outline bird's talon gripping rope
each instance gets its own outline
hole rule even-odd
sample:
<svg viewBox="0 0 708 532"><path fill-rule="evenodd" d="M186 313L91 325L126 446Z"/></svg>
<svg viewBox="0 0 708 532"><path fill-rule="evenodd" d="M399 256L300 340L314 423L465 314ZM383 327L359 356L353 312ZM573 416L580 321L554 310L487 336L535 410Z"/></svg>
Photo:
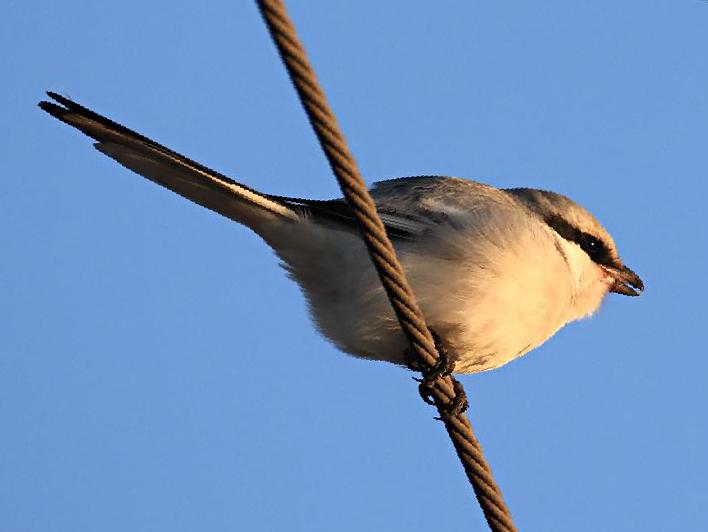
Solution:
<svg viewBox="0 0 708 532"><path fill-rule="evenodd" d="M419 384L418 389L421 397L425 403L435 406L432 393L436 382L441 378L450 375L454 367L454 363L451 361L447 351L442 344L440 338L435 332L431 331L439 357L435 364L432 367L423 369L417 362L410 351L407 354L407 360L409 367L414 368L422 373L422 379L414 378Z"/></svg>
<svg viewBox="0 0 708 532"><path fill-rule="evenodd" d="M435 403L433 399L432 393L432 389L433 385L425 381L425 379L420 379L418 389L420 396L425 403L432 406L435 406Z"/></svg>
<svg viewBox="0 0 708 532"><path fill-rule="evenodd" d="M435 364L431 367L426 369L421 368L412 349L406 349L405 360L407 367L414 371L422 372L422 378L412 377L415 381L419 383L418 390L423 401L432 406L436 406L433 395L433 388L438 380L451 375L454 370L454 362L442 342L438 334L431 331L439 357ZM435 418L439 419L446 417L453 417L466 411L469 403L461 383L453 378L454 396L448 404L440 410L440 417Z"/></svg>
<svg viewBox="0 0 708 532"><path fill-rule="evenodd" d="M434 418L438 420L444 420L444 418L451 418L463 413L469 408L469 402L467 396L461 383L453 378L452 380L454 392L454 398L443 408L439 410L441 416Z"/></svg>

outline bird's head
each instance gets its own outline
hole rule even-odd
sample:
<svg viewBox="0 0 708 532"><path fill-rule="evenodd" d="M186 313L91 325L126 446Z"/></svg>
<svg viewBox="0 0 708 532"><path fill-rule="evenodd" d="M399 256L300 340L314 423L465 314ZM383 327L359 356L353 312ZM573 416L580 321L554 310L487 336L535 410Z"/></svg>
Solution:
<svg viewBox="0 0 708 532"><path fill-rule="evenodd" d="M506 190L512 195L525 204L527 208L542 219L558 236L559 250L563 254L575 281L574 300L573 304L577 318L590 314L598 307L606 294L612 292L630 296L639 296L645 287L639 276L623 263L619 256L614 240L608 232L590 212L567 197L553 192L524 188Z"/></svg>

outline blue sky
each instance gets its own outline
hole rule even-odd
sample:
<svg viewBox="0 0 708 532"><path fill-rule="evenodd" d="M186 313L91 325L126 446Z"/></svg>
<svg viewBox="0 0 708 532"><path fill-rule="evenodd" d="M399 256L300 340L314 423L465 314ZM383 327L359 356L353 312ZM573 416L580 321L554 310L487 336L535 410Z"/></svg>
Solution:
<svg viewBox="0 0 708 532"><path fill-rule="evenodd" d="M2 127L0 134L0 294L0 529L16 532L251 530L485 530L482 517L435 412L421 402L409 373L385 364L359 361L339 353L314 332L298 289L284 277L269 249L246 230L145 181L97 153L80 134L42 114L35 105L46 89L56 90L247 184L270 193L328 198L339 192L252 2L5 2L0 19ZM613 233L625 261L643 277L648 288L641 298L611 297L595 318L569 326L540 349L496 371L462 378L471 400L470 416L521 531L695 530L708 528L708 457L705 265L708 261L706 230L708 88L708 3L695 0L560 1L292 2L291 13L367 180L415 174L458 175L500 186L530 186L563 192L591 209Z"/></svg>

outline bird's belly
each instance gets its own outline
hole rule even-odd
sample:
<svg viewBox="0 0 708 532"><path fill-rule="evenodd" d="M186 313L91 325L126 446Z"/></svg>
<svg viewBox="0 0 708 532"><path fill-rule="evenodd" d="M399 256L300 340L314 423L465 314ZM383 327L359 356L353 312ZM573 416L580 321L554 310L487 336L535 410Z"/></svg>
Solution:
<svg viewBox="0 0 708 532"><path fill-rule="evenodd" d="M559 282L565 272L565 264L558 264L559 271L538 270L526 263L522 267L512 262L494 268L478 268L471 270L464 261L452 261L433 255L422 256L398 251L401 261L428 324L441 338L456 362L455 372L474 373L498 367L532 350L553 335L563 325L569 299L568 287ZM279 246L278 252L291 276L301 287L308 301L311 314L319 331L343 351L359 357L405 364L408 342L401 330L390 303L361 240L354 235L338 234L336 244L328 240L329 234L315 232L309 242L313 249L302 250L302 238L292 252L285 246ZM300 256L304 253L319 253L317 261Z"/></svg>
<svg viewBox="0 0 708 532"><path fill-rule="evenodd" d="M430 295L429 287L421 287L415 290L428 325L441 339L448 352L455 360L455 371L459 373L475 373L499 367L539 346L554 334L563 324L560 313L543 309L542 305L524 304L518 300L508 304L499 300L498 294L460 291L453 288L447 293L435 291ZM377 277L359 286L369 285L367 290L352 290L338 296L336 300L322 301L322 291L308 293L312 316L321 333L344 351L358 357L385 361L405 365L407 342Z"/></svg>

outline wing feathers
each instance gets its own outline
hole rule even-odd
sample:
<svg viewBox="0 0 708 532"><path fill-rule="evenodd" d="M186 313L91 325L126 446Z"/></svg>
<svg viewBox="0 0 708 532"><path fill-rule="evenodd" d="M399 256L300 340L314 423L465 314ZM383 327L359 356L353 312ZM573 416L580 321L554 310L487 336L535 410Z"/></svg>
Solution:
<svg viewBox="0 0 708 532"><path fill-rule="evenodd" d="M301 219L298 214L278 200L262 194L163 146L67 98L52 92L46 94L58 103L43 101L39 103L39 107L56 118L78 129L96 141L95 148L124 166L160 185L171 190L192 201L238 222L247 223L244 219L244 205L252 206L293 221Z"/></svg>
<svg viewBox="0 0 708 532"><path fill-rule="evenodd" d="M272 219L272 215L285 220L298 221L305 217L316 223L323 224L338 230L358 232L352 210L344 200L310 200L262 194L202 165L67 98L53 92L46 93L55 102L41 101L39 107L56 118L78 129L96 141L95 146L99 151L140 175L200 205L259 231L259 224L265 219ZM379 183L373 190L378 209L389 236L396 239L420 238L435 226L449 221L445 212L435 212L420 204L420 189L449 178L435 177L415 177Z"/></svg>

